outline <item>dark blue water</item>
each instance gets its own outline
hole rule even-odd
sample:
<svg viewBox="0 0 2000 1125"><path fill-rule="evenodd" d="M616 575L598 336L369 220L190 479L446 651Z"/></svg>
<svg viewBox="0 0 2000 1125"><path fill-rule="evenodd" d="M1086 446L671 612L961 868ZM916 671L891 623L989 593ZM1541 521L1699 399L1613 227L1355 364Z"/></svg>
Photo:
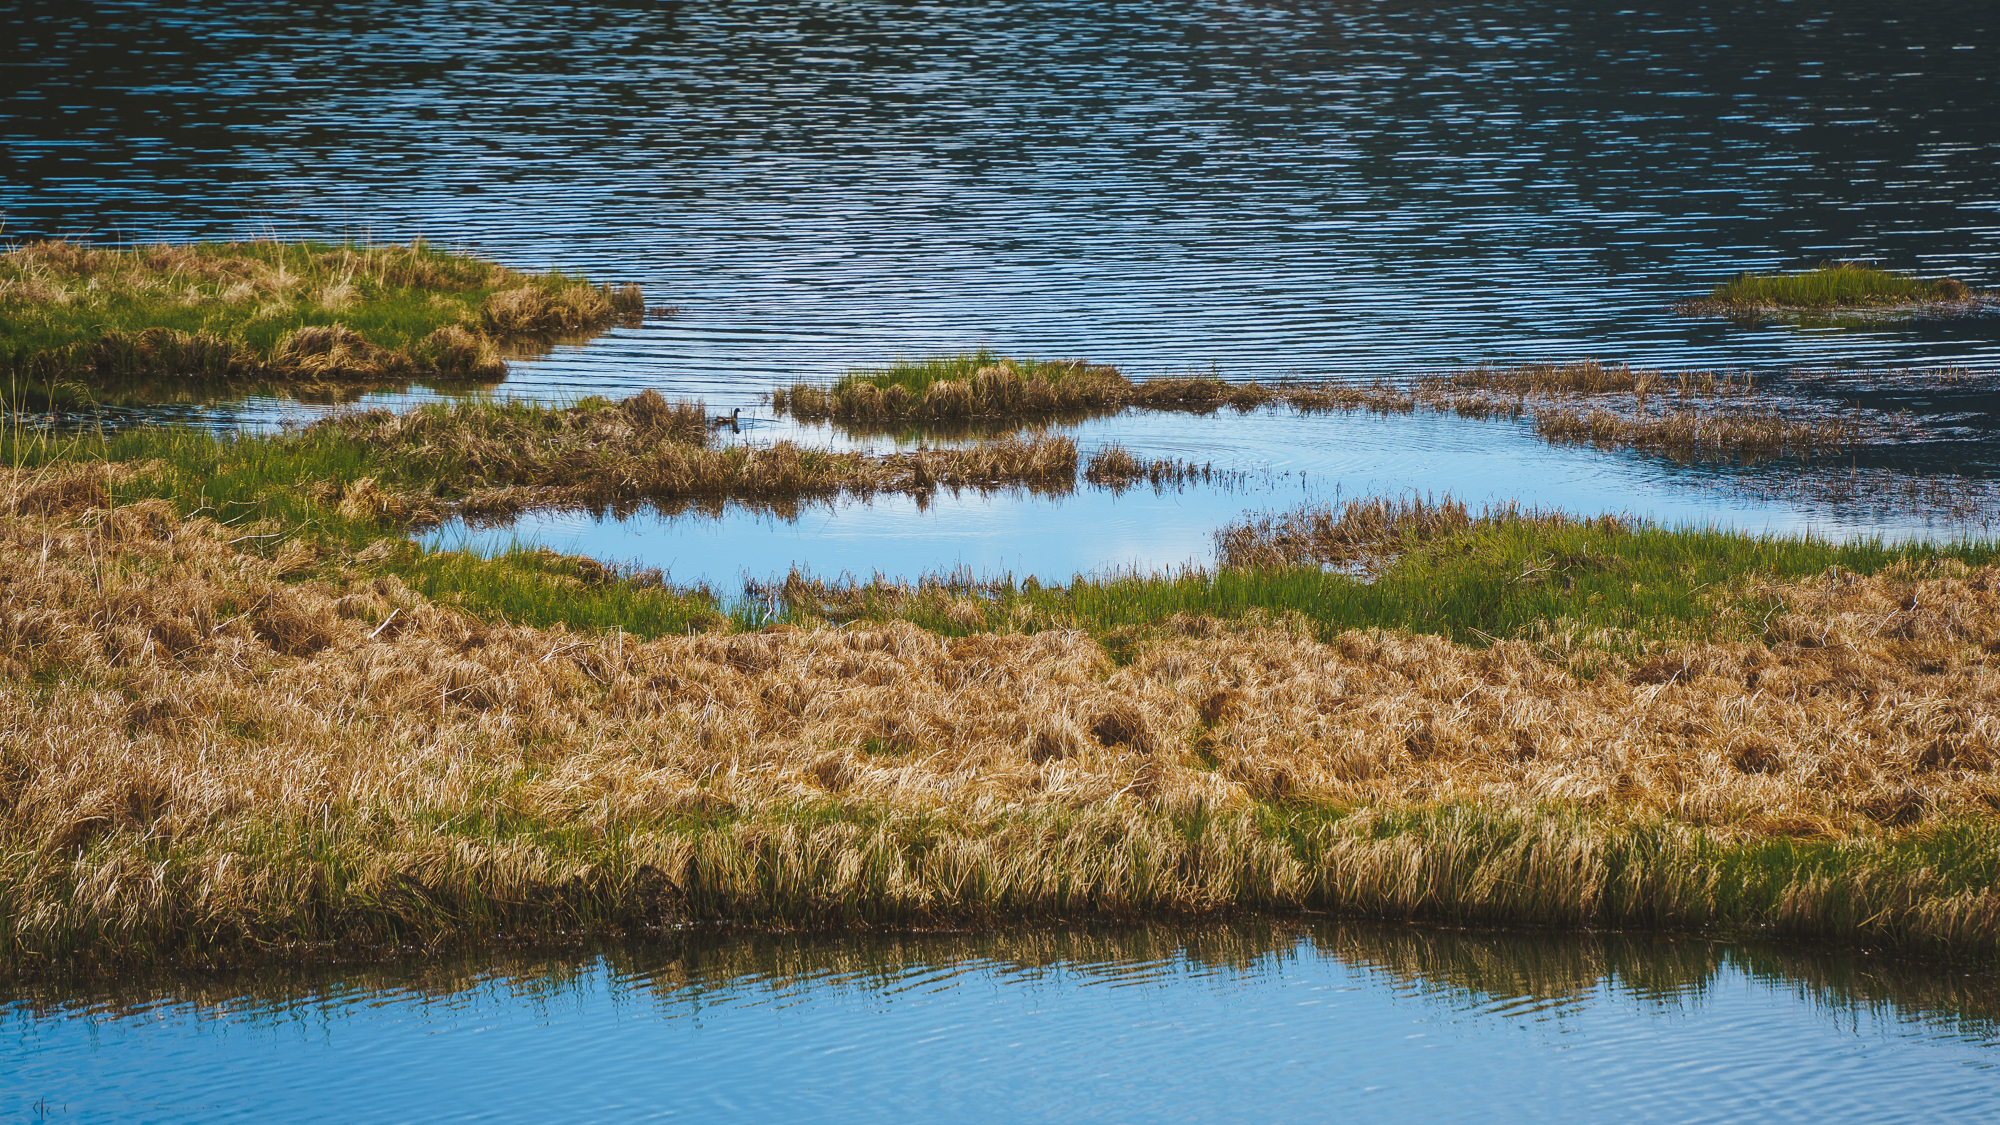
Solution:
<svg viewBox="0 0 2000 1125"><path fill-rule="evenodd" d="M1175 932L1062 932L991 937L676 939L547 955L357 969L201 976L21 993L0 1009L0 1114L14 1120L220 1120L1172 1121L1933 1122L1989 1120L2000 1101L2000 1039L1994 978L1873 958L1668 940L1529 937L1339 926L1300 928L1250 924Z"/></svg>

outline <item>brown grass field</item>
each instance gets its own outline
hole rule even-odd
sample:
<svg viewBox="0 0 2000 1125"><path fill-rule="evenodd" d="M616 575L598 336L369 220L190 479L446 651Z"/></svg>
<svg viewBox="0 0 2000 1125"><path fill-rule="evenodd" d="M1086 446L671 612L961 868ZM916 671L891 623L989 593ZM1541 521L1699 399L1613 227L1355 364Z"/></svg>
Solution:
<svg viewBox="0 0 2000 1125"><path fill-rule="evenodd" d="M1282 619L1176 617L1117 659L1081 629L1001 619L955 638L899 621L663 636L510 625L432 602L360 561L316 560L158 499L115 505L108 490L138 467L88 464L7 470L0 478L0 959L17 970L337 955L512 935L722 921L761 927L990 925L1011 920L1204 916L1225 911L1314 909L1471 923L1740 930L1990 958L2000 940L1994 872L2000 571L1950 562L1765 585L1762 640L1677 645L1584 679L1517 640L1472 647L1425 634L1353 630L1324 641Z"/></svg>

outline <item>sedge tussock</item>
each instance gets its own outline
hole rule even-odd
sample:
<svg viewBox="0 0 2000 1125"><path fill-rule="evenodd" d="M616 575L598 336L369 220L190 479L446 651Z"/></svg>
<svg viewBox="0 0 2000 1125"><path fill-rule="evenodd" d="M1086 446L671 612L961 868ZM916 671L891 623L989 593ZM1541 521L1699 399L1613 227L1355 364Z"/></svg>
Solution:
<svg viewBox="0 0 2000 1125"><path fill-rule="evenodd" d="M1141 483L1150 484L1156 491L1200 482L1211 483L1220 478L1224 483L1244 477L1242 471L1216 470L1211 462L1199 464L1175 458L1144 460L1119 443L1112 442L1093 454L1084 468L1084 478L1091 483L1121 492Z"/></svg>
<svg viewBox="0 0 2000 1125"><path fill-rule="evenodd" d="M960 606L970 633L950 636L902 621L665 636L480 620L384 575L347 567L287 582L288 563L205 513L183 518L168 502L106 503L130 465L8 470L0 498L0 957L12 966L245 956L289 942L375 944L715 918L768 926L889 926L1312 907L1391 917L1581 926L1762 927L1771 932L1987 956L1996 950L2000 700L2000 570L1944 560L1759 585L1767 626L1755 639L1678 643L1585 680L1522 640L1472 647L1434 635L1355 629L1324 638L1276 622L1179 620L1116 655L1086 632Z"/></svg>
<svg viewBox="0 0 2000 1125"><path fill-rule="evenodd" d="M1625 529L1627 523L1615 516L1584 520L1561 512L1522 509L1515 505L1490 506L1475 518L1463 503L1449 496L1353 499L1339 508L1310 504L1284 512L1253 517L1228 525L1216 533L1217 559L1226 568L1267 569L1307 566L1346 569L1361 567L1374 569L1417 546L1470 531L1477 526L1521 528L1538 535L1573 526L1595 527L1614 533Z"/></svg>

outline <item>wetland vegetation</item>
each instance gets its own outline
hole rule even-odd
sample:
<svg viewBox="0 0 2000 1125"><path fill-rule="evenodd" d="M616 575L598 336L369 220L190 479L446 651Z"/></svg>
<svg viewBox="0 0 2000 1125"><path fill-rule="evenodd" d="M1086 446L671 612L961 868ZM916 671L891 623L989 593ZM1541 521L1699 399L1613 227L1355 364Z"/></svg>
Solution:
<svg viewBox="0 0 2000 1125"><path fill-rule="evenodd" d="M1424 500L1379 501L1256 516L1222 532L1214 570L1039 584L785 582L738 599L543 551L487 558L410 546L394 482L418 479L471 496L478 471L527 481L564 464L582 481L621 425L696 449L692 408L628 403L359 418L269 440L144 432L101 440L12 434L0 518L0 718L12 733L0 751L0 955L14 970L356 954L407 944L712 921L776 927L909 926L1309 909L1487 924L1690 929L1806 937L1984 960L2000 951L1995 766L1988 663L2000 644L2000 580L1992 545L1830 544Z"/></svg>
<svg viewBox="0 0 2000 1125"><path fill-rule="evenodd" d="M251 384L304 387L413 380L492 382L506 374L502 354L510 347L639 320L645 309L638 287L603 288L561 273L531 274L418 241L399 246L260 240L243 242L147 245L116 249L66 241L38 241L0 253L0 361L5 364L16 409L83 404L143 387L150 394L190 383L212 387Z"/></svg>
<svg viewBox="0 0 2000 1125"><path fill-rule="evenodd" d="M1212 376L1161 377L1134 384L1115 369L1082 363L1022 364L982 351L900 363L882 371L850 373L829 386L803 382L771 393L774 409L809 421L833 419L858 432L902 432L914 425L946 424L944 432L956 436L973 424L1045 422L1134 409L1211 413L1228 407L1241 413L1276 404L1307 414L1365 411L1381 414L1442 413L1470 419L1528 419L1536 433L1552 443L1642 450L1684 461L1751 463L1783 458L1804 461L1842 456L1865 446L1904 441L1918 432L1909 418L1852 411L1803 413L1796 401L1759 393L1754 377L1702 369L1672 372L1593 360L1467 368L1396 383L1343 380L1231 382ZM1187 478L1160 465L1138 469L1120 462L1097 469L1106 479Z"/></svg>
<svg viewBox="0 0 2000 1125"><path fill-rule="evenodd" d="M1988 311L1997 306L1993 293L1973 289L1955 278L1925 278L1909 273L1884 270L1865 263L1836 261L1799 274L1741 274L1738 278L1716 286L1705 298L1684 301L1675 307L1684 315L1753 318L1775 314L1814 314L1849 313L1959 315Z"/></svg>
<svg viewBox="0 0 2000 1125"><path fill-rule="evenodd" d="M1080 577L1066 585L958 578L750 581L739 596L539 548L480 554L419 548L406 535L449 517L500 522L529 509L797 512L807 502L942 489L1176 488L1232 473L1109 444L1082 460L1073 439L1041 431L881 454L716 443L706 408L650 392L555 406L479 399L340 413L287 433L237 436L153 426L108 435L14 428L0 440L0 722L0 960L15 970L363 954L404 945L708 921L779 927L954 925L1307 909L1472 923L1693 929L1802 936L1983 960L2000 953L1994 774L2000 731L1962 701L1984 697L2000 632L1994 544L1830 543L1409 496L1250 515L1218 531L1212 568ZM351 380L414 374L490 376L501 343L639 315L641 296L412 247L256 243L112 251L48 242L8 253L0 283L16 385L34 394L140 378ZM1784 415L1745 377L1584 362L1466 369L1403 383L1233 383L1201 374L1133 383L1112 368L966 352L774 392L777 409L859 425L1023 423L1126 409L1364 411L1530 420L1546 440L1641 448L1688 460L1808 460L1899 436L1892 419Z"/></svg>

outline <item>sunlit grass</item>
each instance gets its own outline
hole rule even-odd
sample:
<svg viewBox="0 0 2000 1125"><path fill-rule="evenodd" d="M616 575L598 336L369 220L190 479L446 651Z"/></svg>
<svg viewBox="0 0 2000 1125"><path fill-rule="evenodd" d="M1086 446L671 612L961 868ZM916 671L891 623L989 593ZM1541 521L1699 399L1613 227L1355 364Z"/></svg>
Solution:
<svg viewBox="0 0 2000 1125"><path fill-rule="evenodd" d="M644 297L631 285L614 292L561 273L531 274L422 243L395 245L261 241L104 248L66 242L35 242L0 254L0 357L16 382L11 395L27 403L76 400L76 387L115 387L131 380L320 380L415 377L497 379L505 373L497 348L504 343L595 329L642 313Z"/></svg>
<svg viewBox="0 0 2000 1125"><path fill-rule="evenodd" d="M1970 293L1963 283L1951 278L1921 278L1911 274L1882 270L1862 263L1830 263L1803 274L1743 274L1733 281L1717 286L1707 298L1713 303L1751 307L1788 308L1826 308L1962 300Z"/></svg>

